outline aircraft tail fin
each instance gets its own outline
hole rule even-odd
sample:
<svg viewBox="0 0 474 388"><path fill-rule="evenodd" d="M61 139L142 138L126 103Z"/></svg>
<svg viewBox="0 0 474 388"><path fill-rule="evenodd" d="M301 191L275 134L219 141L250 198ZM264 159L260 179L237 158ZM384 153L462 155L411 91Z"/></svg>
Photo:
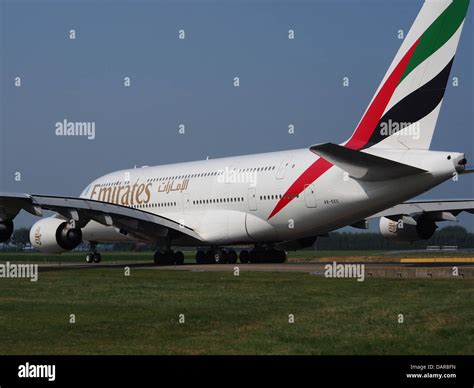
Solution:
<svg viewBox="0 0 474 388"><path fill-rule="evenodd" d="M429 149L443 99L448 80L469 4L469 0L426 0L358 125L350 139L343 144L349 148L358 150L370 147L400 149Z"/></svg>

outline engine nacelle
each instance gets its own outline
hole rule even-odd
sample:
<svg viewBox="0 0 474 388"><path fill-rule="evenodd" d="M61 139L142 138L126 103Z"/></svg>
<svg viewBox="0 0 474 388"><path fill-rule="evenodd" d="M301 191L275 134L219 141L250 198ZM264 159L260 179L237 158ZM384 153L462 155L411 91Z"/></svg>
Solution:
<svg viewBox="0 0 474 388"><path fill-rule="evenodd" d="M12 220L9 220L5 221L0 221L0 243L2 243L8 240L11 236L13 232L14 228L14 226Z"/></svg>
<svg viewBox="0 0 474 388"><path fill-rule="evenodd" d="M423 240L426 240L432 237L437 227L435 222L422 216L417 219L417 224L413 225L401 221L403 216L400 216L400 220L394 221L385 217L381 217L379 225L381 234L386 238L392 240L399 242L411 242Z"/></svg>
<svg viewBox="0 0 474 388"><path fill-rule="evenodd" d="M67 222L61 219L51 217L40 220L34 224L30 230L30 241L33 247L43 253L59 253L76 248L82 241L82 232L80 228L74 228Z"/></svg>

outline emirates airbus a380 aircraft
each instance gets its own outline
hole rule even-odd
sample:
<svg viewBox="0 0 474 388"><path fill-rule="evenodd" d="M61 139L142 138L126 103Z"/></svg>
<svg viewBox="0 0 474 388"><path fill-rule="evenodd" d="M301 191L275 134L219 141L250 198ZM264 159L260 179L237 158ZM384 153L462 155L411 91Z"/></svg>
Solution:
<svg viewBox="0 0 474 388"><path fill-rule="evenodd" d="M55 216L38 220L29 233L32 245L41 252L58 253L73 249L83 240L91 243L91 251L85 259L89 262L100 262L100 254L94 249L98 242L142 241L156 244L158 248L154 258L157 264L183 263L183 254L172 247L197 246L197 263L224 262L235 263L238 257L234 247L252 247L240 251L240 262L283 262L286 258L285 250L299 249L312 245L318 236L348 225L365 228L369 218L380 217L380 228L383 236L400 241L413 241L430 238L436 229L436 222L456 219L456 215L463 211L474 212L474 200L426 201L408 201L414 197L456 176L474 171L467 169L464 153L429 150L468 7L469 0L439 1L426 1L351 137L343 144L318 144L302 149L117 171L101 177L89 184L78 198L6 193L0 194L0 241L7 241L13 232L13 220L21 209L41 217L43 209L55 211Z"/></svg>

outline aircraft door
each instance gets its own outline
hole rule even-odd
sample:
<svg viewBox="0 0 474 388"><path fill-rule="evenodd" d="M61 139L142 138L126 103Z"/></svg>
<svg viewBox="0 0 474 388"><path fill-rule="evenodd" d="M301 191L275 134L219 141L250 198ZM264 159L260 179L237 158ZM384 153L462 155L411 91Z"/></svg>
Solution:
<svg viewBox="0 0 474 388"><path fill-rule="evenodd" d="M190 202L189 194L182 194L182 206L183 212L186 212L188 208L189 208L191 203Z"/></svg>
<svg viewBox="0 0 474 388"><path fill-rule="evenodd" d="M290 160L288 159L284 159L280 164L280 165L277 170L276 175L276 179L283 179L285 176L286 171L290 163Z"/></svg>
<svg viewBox="0 0 474 388"><path fill-rule="evenodd" d="M314 186L313 184L306 184L305 187L304 192L304 196L306 207L311 208L315 208L316 206L316 196Z"/></svg>
<svg viewBox="0 0 474 388"><path fill-rule="evenodd" d="M248 191L248 200L249 210L254 211L258 210L257 209L257 202L256 189L254 188L249 188Z"/></svg>

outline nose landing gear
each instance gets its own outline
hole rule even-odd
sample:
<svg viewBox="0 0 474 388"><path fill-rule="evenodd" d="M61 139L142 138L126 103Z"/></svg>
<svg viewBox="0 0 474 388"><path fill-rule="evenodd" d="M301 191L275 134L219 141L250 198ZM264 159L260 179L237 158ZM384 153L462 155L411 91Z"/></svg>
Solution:
<svg viewBox="0 0 474 388"><path fill-rule="evenodd" d="M101 255L96 249L97 243L93 242L91 242L90 245L90 252L87 253L85 259L87 263L100 263L101 261Z"/></svg>

